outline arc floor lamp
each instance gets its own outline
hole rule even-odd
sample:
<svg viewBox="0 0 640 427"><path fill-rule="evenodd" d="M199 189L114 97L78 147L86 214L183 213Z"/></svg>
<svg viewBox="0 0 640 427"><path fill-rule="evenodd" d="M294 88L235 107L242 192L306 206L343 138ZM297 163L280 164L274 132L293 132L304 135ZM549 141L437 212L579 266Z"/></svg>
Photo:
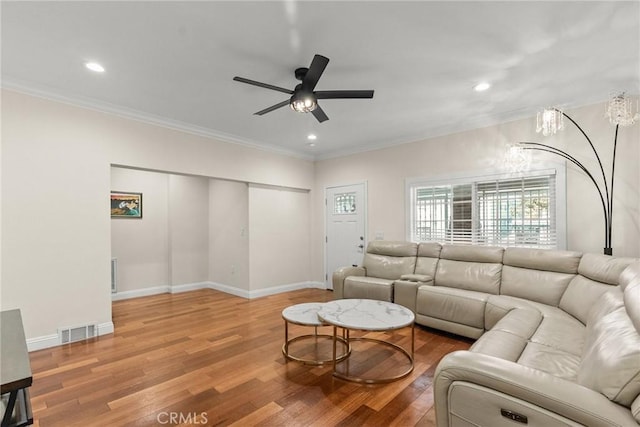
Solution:
<svg viewBox="0 0 640 427"><path fill-rule="evenodd" d="M586 174L597 190L602 206L604 218L604 254L612 256L612 232L613 198L617 142L619 126L629 126L634 124L639 117L637 100L635 106L635 113L633 104L624 92L612 97L608 103L605 114L609 119L610 123L615 125L615 131L612 150L613 154L609 180L599 154L591 140L582 128L569 116L558 108L553 107L543 109L537 116L537 132L546 136L551 135L564 128L564 117L576 126L588 143L597 161L599 171L592 172L573 156L567 152L549 145L535 142L519 142L509 146L507 156L508 160L515 169L527 162L524 150L534 150L552 153L560 156L574 164Z"/></svg>

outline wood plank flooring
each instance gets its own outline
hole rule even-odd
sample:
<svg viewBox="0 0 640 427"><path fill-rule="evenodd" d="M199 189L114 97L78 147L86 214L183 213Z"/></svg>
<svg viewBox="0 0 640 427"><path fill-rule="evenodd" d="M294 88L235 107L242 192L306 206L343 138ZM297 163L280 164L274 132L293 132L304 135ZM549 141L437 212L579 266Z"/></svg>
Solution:
<svg viewBox="0 0 640 427"><path fill-rule="evenodd" d="M281 310L292 304L333 299L331 291L307 289L250 300L211 290L202 290L177 294L165 294L113 302L114 334L94 339L30 353L34 381L31 390L31 399L36 426L148 426L172 425L243 426L434 426L432 379L438 361L450 351L469 348L471 341L417 326L415 332L415 370L404 379L386 385L361 385L333 378L330 366L311 366L285 360L280 350L285 336ZM370 375L384 375L407 361L392 354L386 346L374 346L362 341L355 344L349 371ZM299 341L290 349L298 355L330 351L330 342L311 344ZM388 340L409 349L410 328L384 335ZM292 325L289 336L311 333L314 329ZM322 328L319 332L330 333L332 328Z"/></svg>

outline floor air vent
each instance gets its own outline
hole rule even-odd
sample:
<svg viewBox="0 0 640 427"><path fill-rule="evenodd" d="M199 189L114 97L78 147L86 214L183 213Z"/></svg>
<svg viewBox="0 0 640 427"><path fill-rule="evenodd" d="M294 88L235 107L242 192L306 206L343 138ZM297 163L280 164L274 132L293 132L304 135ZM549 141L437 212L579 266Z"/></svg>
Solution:
<svg viewBox="0 0 640 427"><path fill-rule="evenodd" d="M74 327L60 328L58 332L62 344L85 340L91 338L96 337L98 332L97 324L90 324L86 325Z"/></svg>

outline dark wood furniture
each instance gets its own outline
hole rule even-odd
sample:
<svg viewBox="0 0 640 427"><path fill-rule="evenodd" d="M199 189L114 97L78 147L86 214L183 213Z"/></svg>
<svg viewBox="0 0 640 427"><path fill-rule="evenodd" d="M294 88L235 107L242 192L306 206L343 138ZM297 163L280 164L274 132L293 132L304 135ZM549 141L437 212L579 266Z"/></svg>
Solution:
<svg viewBox="0 0 640 427"><path fill-rule="evenodd" d="M16 309L0 312L0 375L1 385L0 390L3 410L1 427L17 427L33 424L33 419L29 395L29 388L32 384L32 374L20 310Z"/></svg>

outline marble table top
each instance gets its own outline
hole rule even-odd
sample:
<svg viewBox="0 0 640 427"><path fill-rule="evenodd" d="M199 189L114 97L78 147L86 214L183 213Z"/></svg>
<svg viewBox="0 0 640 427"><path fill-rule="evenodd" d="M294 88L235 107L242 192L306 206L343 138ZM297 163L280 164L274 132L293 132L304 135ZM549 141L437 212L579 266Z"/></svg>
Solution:
<svg viewBox="0 0 640 427"><path fill-rule="evenodd" d="M340 299L323 304L320 310L317 314L320 319L329 324L345 328L362 330L375 331L393 330L411 325L414 321L415 317L413 312L405 307L400 305L384 301L364 299Z"/></svg>
<svg viewBox="0 0 640 427"><path fill-rule="evenodd" d="M282 312L282 317L289 322L303 325L314 326L318 326L323 325L322 321L318 318L317 313L325 303L317 303L306 303L298 304L285 308Z"/></svg>

